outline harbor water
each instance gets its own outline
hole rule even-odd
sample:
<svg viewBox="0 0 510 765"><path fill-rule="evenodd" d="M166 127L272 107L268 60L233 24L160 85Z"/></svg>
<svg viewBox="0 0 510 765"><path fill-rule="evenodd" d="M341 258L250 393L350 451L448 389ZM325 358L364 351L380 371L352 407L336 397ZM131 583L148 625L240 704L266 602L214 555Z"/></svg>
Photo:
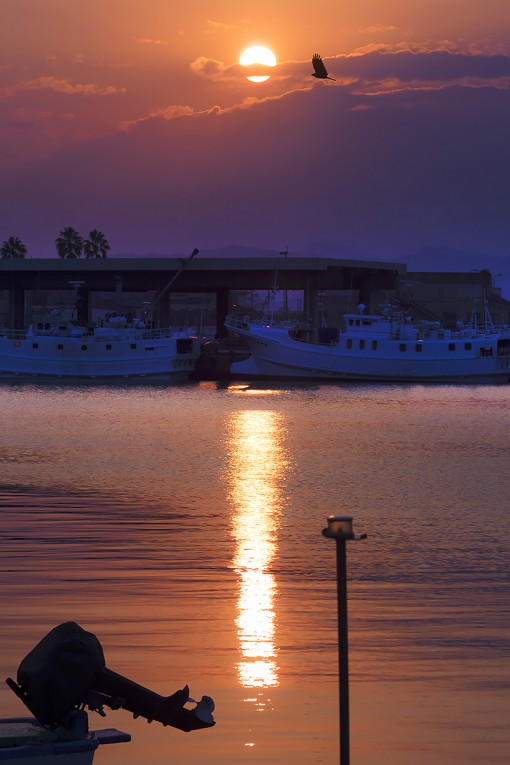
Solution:
<svg viewBox="0 0 510 765"><path fill-rule="evenodd" d="M72 386L3 385L0 389L0 540L1 598L0 667L3 677L14 676L21 658L55 625L72 619L101 639L108 667L165 696L187 684L194 699L210 694L216 702L215 728L187 733L134 719L125 711L109 711L105 721L91 712L90 727L116 727L132 734L132 743L103 748L96 756L97 765L138 765L179 762L189 765L332 765L338 762L338 687L335 549L321 534L328 514L352 514L356 532L369 534L367 540L348 543L351 734L352 765L507 765L510 748L510 438L510 390L509 386L285 385L200 382L174 386ZM0 715L12 717L27 712L3 682L0 688Z"/></svg>

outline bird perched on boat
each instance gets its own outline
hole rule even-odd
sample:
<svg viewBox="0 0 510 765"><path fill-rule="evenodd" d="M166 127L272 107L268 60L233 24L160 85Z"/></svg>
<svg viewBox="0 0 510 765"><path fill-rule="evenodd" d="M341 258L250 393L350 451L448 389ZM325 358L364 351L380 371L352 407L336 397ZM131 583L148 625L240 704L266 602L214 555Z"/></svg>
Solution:
<svg viewBox="0 0 510 765"><path fill-rule="evenodd" d="M311 76L315 77L319 79L327 79L335 81L334 78L329 77L328 73L320 55L315 53L312 57L312 63L314 70Z"/></svg>

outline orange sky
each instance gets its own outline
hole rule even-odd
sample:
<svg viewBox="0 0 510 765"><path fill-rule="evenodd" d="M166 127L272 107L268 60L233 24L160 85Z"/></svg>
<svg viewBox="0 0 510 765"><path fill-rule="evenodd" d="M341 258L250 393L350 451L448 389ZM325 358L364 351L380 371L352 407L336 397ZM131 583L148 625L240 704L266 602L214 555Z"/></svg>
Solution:
<svg viewBox="0 0 510 765"><path fill-rule="evenodd" d="M112 253L133 250L162 252L183 247L199 216L202 247L235 244L281 247L290 241L293 247L323 238L336 242L343 231L361 250L372 244L359 233L362 215L368 212L378 228L388 215L375 204L371 185L354 189L361 206L349 214L361 220L347 232L344 224L333 231L320 199L313 224L300 232L298 223L309 200L298 188L312 177L322 181L329 200L337 193L328 172L335 165L351 189L360 182L354 166L347 168L353 152L361 151L359 171L366 174L367 144L356 138L373 129L376 134L363 136L379 164L384 153L398 152L396 137L404 108L437 114L429 132L465 123L467 114L488 110L485 131L498 116L497 104L507 99L510 82L510 6L507 0L372 0L338 3L327 0L318 6L293 1L248 3L196 0L189 6L159 0L0 0L0 168L4 176L4 222L0 240L14 233L26 241L34 256L45 254L63 225L102 227L112 240ZM253 44L267 45L279 61L269 82L260 84L249 83L237 62L244 48ZM231 220L222 220L216 209L209 213L207 197L196 196L193 220L180 207L189 184L222 192L230 209L239 204L239 183L251 196ZM488 204L485 227L494 231L495 199L469 200L464 213L453 205L449 221L438 221L436 240L464 246L455 233L458 221L470 220L477 201ZM261 235L260 216L278 207L283 187L273 199L267 179L276 170L298 194L287 200L299 219L267 220L266 236ZM411 226L400 243L393 223L388 248L426 244L424 225ZM311 54L318 51L336 82L323 84L311 79ZM334 152L324 169L310 148L325 125L328 133L328 152ZM395 163L385 182L399 198L409 199ZM491 167L496 158L487 158L475 188L494 186ZM179 208L166 233L161 221L161 194L165 195L167 209ZM407 158L406 166L415 165L415 179L430 167L419 153ZM144 215L139 199L126 195L126 187L136 186L150 209L158 213ZM416 122L404 140L404 148L421 142ZM474 132L465 138L465 160L473 151ZM141 216L136 231L130 218L134 205ZM498 216L498 242L509 239ZM424 177L420 188L433 189L433 177ZM387 162L376 168L376 178L388 173ZM69 198L69 184L76 186L71 167L81 180ZM392 147L381 143L382 129L391 137ZM457 176L474 172L459 165L453 169ZM98 162L95 179L90 178L92 157ZM342 135L350 140L348 153L341 147ZM435 177L447 171L443 163L435 169ZM332 209L346 206L341 194ZM495 147L494 135L479 135ZM26 223L26 208L36 213ZM160 232L147 240L147 229ZM454 131L447 137L458 146ZM38 210L44 190L44 210ZM462 102L446 97L447 90ZM357 110L359 124L351 124ZM236 171L245 164L244 177Z"/></svg>

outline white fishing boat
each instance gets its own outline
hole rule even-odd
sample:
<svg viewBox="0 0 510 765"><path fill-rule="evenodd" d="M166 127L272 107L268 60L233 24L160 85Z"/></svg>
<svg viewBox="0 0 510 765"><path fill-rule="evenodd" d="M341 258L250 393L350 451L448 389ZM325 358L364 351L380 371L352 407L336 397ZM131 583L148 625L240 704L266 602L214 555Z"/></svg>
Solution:
<svg viewBox="0 0 510 765"><path fill-rule="evenodd" d="M111 380L130 378L167 378L174 381L186 380L195 369L201 348L201 342L198 336L190 330L154 329L145 321L138 319L130 321L124 316L113 315L102 320L99 326L81 326L62 311L54 310L50 315L35 321L24 331L0 328L0 379L19 379L23 378L52 379L58 378Z"/></svg>
<svg viewBox="0 0 510 765"><path fill-rule="evenodd" d="M231 375L237 378L264 378L416 382L510 383L510 327L496 328L492 324L486 308L484 326L477 326L476 313L467 326L459 325L454 329L445 328L437 322L414 322L402 311L386 306L381 316L364 314L365 306L360 305L358 313L345 313L343 329L321 328L314 330L297 326L279 325L267 318L261 321L252 321L249 317L227 316L226 327L245 339L250 351L249 359L231 364Z"/></svg>

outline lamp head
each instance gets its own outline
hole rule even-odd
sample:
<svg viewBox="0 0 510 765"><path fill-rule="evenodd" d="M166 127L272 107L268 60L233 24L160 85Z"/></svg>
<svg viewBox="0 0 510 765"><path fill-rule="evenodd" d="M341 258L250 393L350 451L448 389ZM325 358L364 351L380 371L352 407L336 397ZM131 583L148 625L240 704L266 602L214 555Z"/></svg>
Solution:
<svg viewBox="0 0 510 765"><path fill-rule="evenodd" d="M367 538L367 534L355 535L353 528L353 519L349 516L336 516L332 515L327 518L328 525L322 532L324 537L339 540L362 540Z"/></svg>
<svg viewBox="0 0 510 765"><path fill-rule="evenodd" d="M322 531L325 537L337 539L350 540L354 539L353 522L352 517L346 516L332 515L327 518L328 527Z"/></svg>

